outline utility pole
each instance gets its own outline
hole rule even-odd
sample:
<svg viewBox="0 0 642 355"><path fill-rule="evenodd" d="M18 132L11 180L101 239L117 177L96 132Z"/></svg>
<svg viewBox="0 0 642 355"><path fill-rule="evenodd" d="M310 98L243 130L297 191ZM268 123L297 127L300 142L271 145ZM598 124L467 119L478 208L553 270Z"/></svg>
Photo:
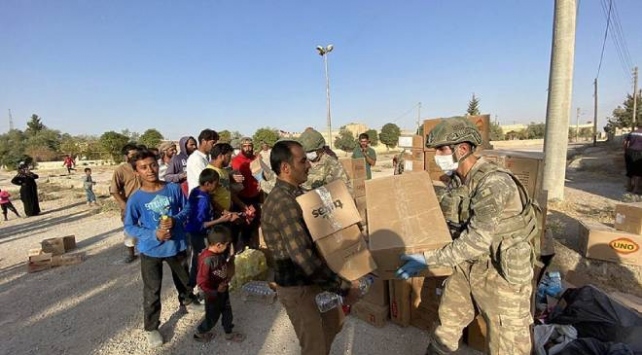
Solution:
<svg viewBox="0 0 642 355"><path fill-rule="evenodd" d="M10 131L14 129L13 121L11 111L11 109L8 110L9 116L9 129Z"/></svg>
<svg viewBox="0 0 642 355"><path fill-rule="evenodd" d="M576 125L575 140L576 144L579 140L579 123L580 113L580 109L578 106L576 116Z"/></svg>
<svg viewBox="0 0 642 355"><path fill-rule="evenodd" d="M637 90L638 82L638 67L636 66L633 71L634 80L633 101L633 114L632 119L633 129L637 124L637 100L638 88Z"/></svg>
<svg viewBox="0 0 642 355"><path fill-rule="evenodd" d="M548 191L549 200L564 199L564 188L569 125L571 114L571 105L574 59L574 55L576 20L576 0L555 0L554 21L549 79L546 124L546 131L544 143L545 160L543 182L543 189Z"/></svg>
<svg viewBox="0 0 642 355"><path fill-rule="evenodd" d="M593 141L593 145L596 146L597 144L597 127L598 107L598 83L597 78L595 78L594 83L594 118Z"/></svg>
<svg viewBox="0 0 642 355"><path fill-rule="evenodd" d="M419 102L418 105L418 113L416 125L417 125L417 129L418 131L421 123L421 102Z"/></svg>

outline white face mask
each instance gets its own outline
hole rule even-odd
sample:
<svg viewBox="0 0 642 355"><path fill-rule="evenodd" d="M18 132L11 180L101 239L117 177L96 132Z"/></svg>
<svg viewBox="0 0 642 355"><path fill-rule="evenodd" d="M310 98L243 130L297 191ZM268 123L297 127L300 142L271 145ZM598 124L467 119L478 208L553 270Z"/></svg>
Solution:
<svg viewBox="0 0 642 355"><path fill-rule="evenodd" d="M453 154L449 154L451 155L435 155L434 158L436 164L448 175L452 175L458 167L458 162L455 162L454 159Z"/></svg>
<svg viewBox="0 0 642 355"><path fill-rule="evenodd" d="M318 155L316 151L314 151L306 153L306 156L309 161L315 161L318 157Z"/></svg>
<svg viewBox="0 0 642 355"><path fill-rule="evenodd" d="M234 148L233 153L235 156L239 154L240 153L240 149L235 149Z"/></svg>

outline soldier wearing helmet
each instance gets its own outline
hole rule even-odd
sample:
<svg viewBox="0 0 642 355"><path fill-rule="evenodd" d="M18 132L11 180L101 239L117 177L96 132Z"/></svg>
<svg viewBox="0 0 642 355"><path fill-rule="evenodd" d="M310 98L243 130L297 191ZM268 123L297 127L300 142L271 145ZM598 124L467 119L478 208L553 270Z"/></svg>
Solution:
<svg viewBox="0 0 642 355"><path fill-rule="evenodd" d="M311 190L327 184L336 180L342 180L346 185L352 194L352 187L347 175L341 163L326 152L326 143L324 137L317 131L313 129L308 129L303 132L299 138L301 144L311 165L308 175L308 180L300 186L305 190Z"/></svg>
<svg viewBox="0 0 642 355"><path fill-rule="evenodd" d="M532 322L530 311L530 302L532 286L534 254L531 242L539 231L537 215L538 207L533 203L524 187L513 174L473 154L476 147L482 144L481 135L475 126L463 117L443 119L427 136L426 147L436 149L435 163L451 177L445 194L439 202L451 229L453 241L439 249L400 257L406 263L397 270L397 275L403 279L417 275L423 269L438 266L453 266L453 273L446 281L439 309L440 323L431 334L427 354L449 354L456 351L463 329L474 319L476 307L487 322L489 328L488 347L491 354L531 354L530 326Z"/></svg>

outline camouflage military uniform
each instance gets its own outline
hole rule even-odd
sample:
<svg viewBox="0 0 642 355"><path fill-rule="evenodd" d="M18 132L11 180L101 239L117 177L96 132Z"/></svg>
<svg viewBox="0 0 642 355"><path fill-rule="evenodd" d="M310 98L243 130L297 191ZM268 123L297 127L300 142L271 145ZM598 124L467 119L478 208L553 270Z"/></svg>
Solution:
<svg viewBox="0 0 642 355"><path fill-rule="evenodd" d="M343 180L352 195L352 185L348 178L347 174L341 163L339 161L324 153L319 159L320 160L311 163L311 167L308 173L308 180L300 186L305 190L311 190L325 185L336 180Z"/></svg>
<svg viewBox="0 0 642 355"><path fill-rule="evenodd" d="M482 158L475 163L463 182L456 174L441 201L445 216L456 228L453 242L437 250L425 252L424 256L429 266L453 266L454 272L446 281L439 309L440 323L431 335L436 344L430 346L434 353L446 353L457 350L462 331L475 318L475 305L488 324L489 349L491 354L531 354L530 325L532 321L530 310L532 268L534 257L532 248L528 240L538 229L534 210L526 192L509 172L498 168Z"/></svg>

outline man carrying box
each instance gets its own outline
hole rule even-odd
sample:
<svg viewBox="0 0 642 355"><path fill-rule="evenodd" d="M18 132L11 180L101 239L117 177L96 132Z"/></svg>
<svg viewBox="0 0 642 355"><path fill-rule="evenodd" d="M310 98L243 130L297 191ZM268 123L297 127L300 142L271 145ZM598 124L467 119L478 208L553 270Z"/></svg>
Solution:
<svg viewBox="0 0 642 355"><path fill-rule="evenodd" d="M474 319L476 305L489 326L489 354L531 354L530 326L532 322L530 311L533 272L534 254L530 241L538 234L539 229L536 209L523 186L510 172L473 155L475 147L482 144L480 133L467 119L458 117L443 120L428 134L426 147L436 149L435 162L451 178L446 195L441 199L441 207L451 227L454 240L441 248L419 254L405 255L400 258L406 262L397 272L398 276L405 279L413 276L426 267L441 266L454 266L453 274L447 279L438 311L440 323L433 332L427 354L449 354L457 350L462 331Z"/></svg>
<svg viewBox="0 0 642 355"><path fill-rule="evenodd" d="M300 343L302 354L329 354L333 340L342 328L344 316L339 307L321 314L315 302L315 296L324 290L336 292L345 296L347 303L355 302L360 292L358 281L350 282L343 279L329 268L318 253L303 219L303 211L295 199L304 193L299 186L307 181L310 164L300 143L293 141L279 141L273 146L270 158L271 168L277 176L276 184L264 203L261 225L266 245L275 259L274 281L277 285L277 294L292 323Z"/></svg>

